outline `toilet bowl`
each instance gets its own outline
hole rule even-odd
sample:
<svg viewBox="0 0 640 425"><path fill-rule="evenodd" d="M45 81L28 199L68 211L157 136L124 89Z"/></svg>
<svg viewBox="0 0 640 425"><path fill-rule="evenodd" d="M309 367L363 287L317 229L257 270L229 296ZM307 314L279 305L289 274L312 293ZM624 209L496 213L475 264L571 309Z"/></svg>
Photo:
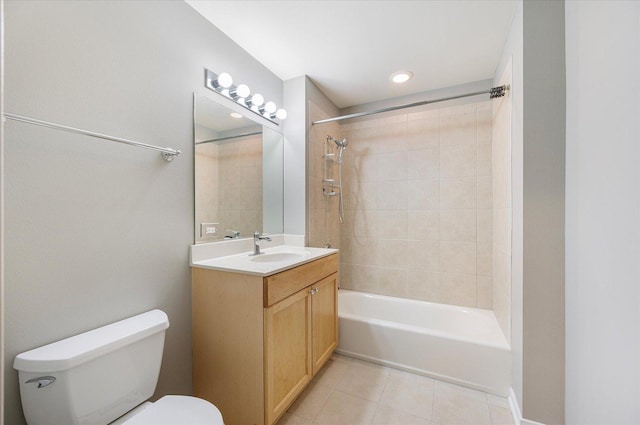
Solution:
<svg viewBox="0 0 640 425"><path fill-rule="evenodd" d="M143 404L133 411L113 422L109 425L223 425L223 421L222 416L217 408L212 404L205 400L195 397L187 396L167 395L153 403L148 402Z"/></svg>
<svg viewBox="0 0 640 425"><path fill-rule="evenodd" d="M49 425L54 424L77 425L224 425L220 411L211 402L191 396L167 395L152 403L147 401L154 393L160 371L165 333L169 325L168 316L159 309L148 312L19 354L15 358L13 367L18 370L20 391L25 419L29 425Z"/></svg>

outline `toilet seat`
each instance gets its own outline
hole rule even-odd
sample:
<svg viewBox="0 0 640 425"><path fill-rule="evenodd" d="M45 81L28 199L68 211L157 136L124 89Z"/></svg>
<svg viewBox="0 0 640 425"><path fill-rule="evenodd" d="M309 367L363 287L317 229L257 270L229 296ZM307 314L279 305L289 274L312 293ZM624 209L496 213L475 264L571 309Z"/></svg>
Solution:
<svg viewBox="0 0 640 425"><path fill-rule="evenodd" d="M163 397L128 420L123 423L123 425L224 425L222 416L220 412L214 405L207 401L196 397L169 395Z"/></svg>

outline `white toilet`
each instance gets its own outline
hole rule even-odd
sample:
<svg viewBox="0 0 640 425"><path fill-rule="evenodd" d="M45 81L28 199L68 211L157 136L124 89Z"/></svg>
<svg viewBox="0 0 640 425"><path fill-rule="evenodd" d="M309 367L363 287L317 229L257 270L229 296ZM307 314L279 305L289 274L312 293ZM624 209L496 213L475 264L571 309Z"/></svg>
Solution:
<svg viewBox="0 0 640 425"><path fill-rule="evenodd" d="M165 332L169 325L168 316L162 310L153 310L148 312L17 355L13 367L19 371L20 391L24 414L28 425L76 424L97 425L223 425L222 415L214 405L205 400L188 396L165 396L153 403L145 401L153 395L158 379L163 351Z"/></svg>

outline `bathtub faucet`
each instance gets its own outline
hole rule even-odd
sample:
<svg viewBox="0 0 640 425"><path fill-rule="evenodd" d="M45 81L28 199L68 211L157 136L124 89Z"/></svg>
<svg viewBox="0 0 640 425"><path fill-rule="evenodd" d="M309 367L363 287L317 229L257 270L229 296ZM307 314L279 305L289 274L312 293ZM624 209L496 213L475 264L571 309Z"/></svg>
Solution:
<svg viewBox="0 0 640 425"><path fill-rule="evenodd" d="M254 250L253 254L249 254L253 256L254 256L263 254L260 251L260 246L259 244L261 240L271 241L272 239L271 238L266 236L262 236L257 230L254 234Z"/></svg>

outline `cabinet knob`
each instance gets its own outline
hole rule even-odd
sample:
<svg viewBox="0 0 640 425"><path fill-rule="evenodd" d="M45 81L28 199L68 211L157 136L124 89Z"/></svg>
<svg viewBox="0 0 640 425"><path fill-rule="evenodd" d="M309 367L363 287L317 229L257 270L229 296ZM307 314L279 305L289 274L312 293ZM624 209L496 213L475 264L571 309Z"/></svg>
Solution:
<svg viewBox="0 0 640 425"><path fill-rule="evenodd" d="M311 288L309 292L312 296L313 295L319 291L319 289L317 288Z"/></svg>

